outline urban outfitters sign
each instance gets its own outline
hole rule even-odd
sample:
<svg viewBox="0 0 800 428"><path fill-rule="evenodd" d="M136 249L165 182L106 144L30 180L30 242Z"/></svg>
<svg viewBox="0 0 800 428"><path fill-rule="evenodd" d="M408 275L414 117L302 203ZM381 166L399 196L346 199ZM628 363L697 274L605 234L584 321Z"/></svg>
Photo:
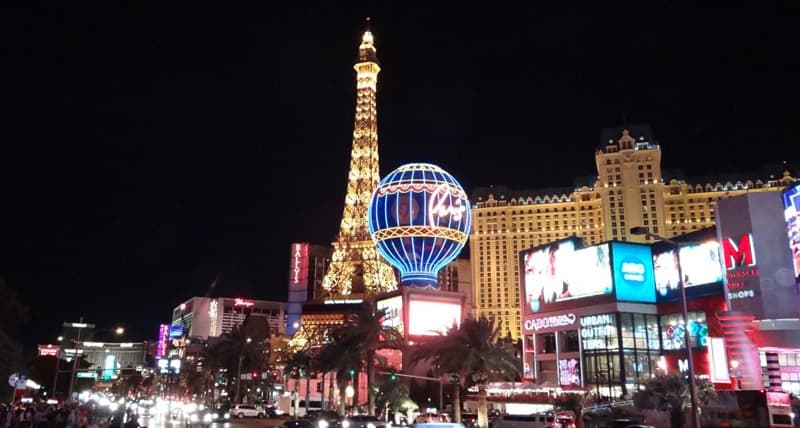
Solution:
<svg viewBox="0 0 800 428"><path fill-rule="evenodd" d="M524 327L527 332L532 330L537 332L542 329L547 329L557 327L571 326L575 323L577 316L573 313L567 313L569 314L564 314L528 319L524 320Z"/></svg>
<svg viewBox="0 0 800 428"><path fill-rule="evenodd" d="M581 318L581 330L582 346L584 350L604 349L616 346L615 342L609 342L610 339L616 340L616 320L613 314L596 315L586 316Z"/></svg>

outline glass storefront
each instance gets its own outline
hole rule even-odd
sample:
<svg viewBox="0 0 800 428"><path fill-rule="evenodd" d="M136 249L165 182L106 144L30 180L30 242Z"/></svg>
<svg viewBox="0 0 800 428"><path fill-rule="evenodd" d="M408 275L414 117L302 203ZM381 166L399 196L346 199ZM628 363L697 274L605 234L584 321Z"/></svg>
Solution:
<svg viewBox="0 0 800 428"><path fill-rule="evenodd" d="M661 337L664 351L685 349L685 340L687 329L684 324L682 313L675 313L661 316ZM687 316L689 323L689 331L693 347L706 346L708 334L708 329L705 312L699 311L687 312Z"/></svg>
<svg viewBox="0 0 800 428"><path fill-rule="evenodd" d="M585 383L593 387L598 395L617 399L624 394L632 394L637 387L655 374L657 360L660 355L659 330L658 317L653 314L619 313L585 317L581 319L583 356L585 361Z"/></svg>
<svg viewBox="0 0 800 428"><path fill-rule="evenodd" d="M574 380L579 377L582 386L599 396L617 399L631 396L650 379L666 370L662 357L685 352L686 333L691 334L691 342L700 353L706 345L708 333L705 311L693 311L688 313L689 327L685 329L681 312L663 315L627 312L605 313L573 317L568 329L555 332L549 331L525 336L525 367L527 375L535 378L538 383L546 382L550 384L575 385ZM786 374L784 381L787 390L800 389L800 370ZM561 316L547 314L548 318ZM800 368L800 358L796 362Z"/></svg>

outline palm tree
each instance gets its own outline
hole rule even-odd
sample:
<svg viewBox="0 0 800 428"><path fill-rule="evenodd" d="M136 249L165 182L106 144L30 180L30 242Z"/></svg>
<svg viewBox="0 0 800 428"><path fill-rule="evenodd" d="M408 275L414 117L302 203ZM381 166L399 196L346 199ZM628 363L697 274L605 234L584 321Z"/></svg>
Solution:
<svg viewBox="0 0 800 428"><path fill-rule="evenodd" d="M488 427L488 416L486 382L493 380L517 380L521 373L518 360L498 343L500 329L490 320L483 316L477 319L471 317L466 319L459 325L452 325L446 333L431 338L415 346L411 354L411 362L429 361L438 375L449 373L458 374L459 383L454 392L454 421L460 424L460 385L477 384L479 393L478 425L483 428Z"/></svg>
<svg viewBox="0 0 800 428"><path fill-rule="evenodd" d="M306 389L308 391L310 378L311 360L311 356L309 353L302 350L298 350L290 355L284 366L284 373L294 379L294 393L297 394L299 382L301 378L307 378ZM299 405L299 398L295 396L294 403L294 416L297 417L297 412ZM306 400L306 409L308 410L309 403Z"/></svg>
<svg viewBox="0 0 800 428"><path fill-rule="evenodd" d="M344 417L345 403L345 391L351 371L360 371L361 367L361 359L360 354L354 343L347 343L342 340L327 342L319 351L316 362L317 367L324 372L334 372L336 376L337 386L339 390L339 398L338 413Z"/></svg>
<svg viewBox="0 0 800 428"><path fill-rule="evenodd" d="M230 333L225 333L220 336L218 341L206 349L206 357L211 367L215 366L227 369L229 384L230 386L233 375L237 386L234 400L238 403L241 378L240 373L255 370L261 370L266 366L267 358L267 344L263 333L252 337L248 332L248 317L241 326L234 326Z"/></svg>
<svg viewBox="0 0 800 428"><path fill-rule="evenodd" d="M385 309L375 309L374 301L368 301L357 311L347 316L345 323L331 333L332 340L339 343L354 346L360 356L360 360L365 362L367 374L368 406L368 414L374 417L376 392L375 382L376 366L386 365L385 359L378 356L378 350L386 348L399 348L402 343L400 332L395 328L384 325L383 320L387 315Z"/></svg>

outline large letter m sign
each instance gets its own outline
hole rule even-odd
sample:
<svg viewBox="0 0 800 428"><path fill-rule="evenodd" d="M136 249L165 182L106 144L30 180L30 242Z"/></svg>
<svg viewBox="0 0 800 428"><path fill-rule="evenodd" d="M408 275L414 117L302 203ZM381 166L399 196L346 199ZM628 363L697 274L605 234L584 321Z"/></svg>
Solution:
<svg viewBox="0 0 800 428"><path fill-rule="evenodd" d="M756 259L753 244L752 234L743 234L739 239L738 245L734 242L732 238L727 238L722 241L722 247L726 270L729 270L745 266L752 266L756 264Z"/></svg>

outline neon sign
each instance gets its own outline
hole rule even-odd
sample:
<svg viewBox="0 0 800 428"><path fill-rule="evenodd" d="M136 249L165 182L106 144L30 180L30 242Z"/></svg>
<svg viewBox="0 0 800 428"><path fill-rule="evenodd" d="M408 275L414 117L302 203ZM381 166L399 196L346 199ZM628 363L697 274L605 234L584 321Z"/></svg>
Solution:
<svg viewBox="0 0 800 428"><path fill-rule="evenodd" d="M241 307L252 307L256 304L253 301L240 298L235 298L234 301L234 306Z"/></svg>
<svg viewBox="0 0 800 428"><path fill-rule="evenodd" d="M159 329L159 333L157 345L156 356L158 359L164 356L166 352L166 348L168 344L169 326L166 324L160 324Z"/></svg>
<svg viewBox="0 0 800 428"><path fill-rule="evenodd" d="M462 199L455 199L452 203L448 203L450 198L447 197L450 192L449 186L445 184L440 184L435 189L429 200L428 207L428 216L429 224L434 227L438 227L441 220L451 216L453 221L460 221L467 208L462 203Z"/></svg>
<svg viewBox="0 0 800 428"><path fill-rule="evenodd" d="M531 319L526 319L524 322L524 326L526 330L532 330L537 331L544 328L560 327L573 325L576 320L575 314L571 313L567 314L564 314Z"/></svg>
<svg viewBox="0 0 800 428"><path fill-rule="evenodd" d="M754 248L752 235L748 233L741 236L737 245L732 238L727 238L722 241L722 247L726 270L730 270L747 266L754 266L756 262L755 252Z"/></svg>
<svg viewBox="0 0 800 428"><path fill-rule="evenodd" d="M291 248L290 271L290 281L292 286L304 288L306 286L308 271L307 273L308 255L308 243L294 243Z"/></svg>
<svg viewBox="0 0 800 428"><path fill-rule="evenodd" d="M210 319L209 328L209 336L216 336L217 325L218 307L218 300L213 300L210 302L208 314Z"/></svg>
<svg viewBox="0 0 800 428"><path fill-rule="evenodd" d="M436 165L423 163L401 165L381 180L372 196L368 210L368 224L370 236L381 256L400 271L402 283L409 286L438 288L437 273L455 258L467 242L471 226L471 211L466 193L453 176Z"/></svg>
<svg viewBox="0 0 800 428"><path fill-rule="evenodd" d="M59 352L59 347L51 344L46 344L48 345L38 345L38 352L39 356L57 356Z"/></svg>

